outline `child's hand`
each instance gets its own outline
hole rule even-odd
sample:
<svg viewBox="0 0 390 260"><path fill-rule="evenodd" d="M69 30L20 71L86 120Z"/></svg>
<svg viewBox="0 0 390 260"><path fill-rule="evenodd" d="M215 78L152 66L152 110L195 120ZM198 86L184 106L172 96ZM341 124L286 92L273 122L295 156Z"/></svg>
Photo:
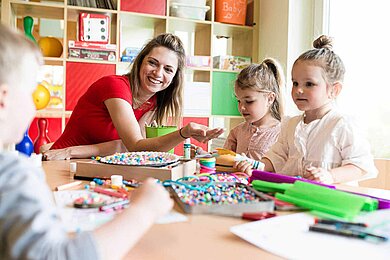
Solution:
<svg viewBox="0 0 390 260"><path fill-rule="evenodd" d="M203 156L210 155L212 154L208 152L203 150L202 148L193 144L191 144L191 158L195 158L197 156Z"/></svg>
<svg viewBox="0 0 390 260"><path fill-rule="evenodd" d="M131 203L130 205L134 207L141 208L145 213L153 215L152 218L155 220L160 217L166 214L170 211L173 206L173 202L169 195L169 193L165 190L163 186L159 184L153 178L148 178L142 185L141 187L131 194Z"/></svg>
<svg viewBox="0 0 390 260"><path fill-rule="evenodd" d="M241 160L243 161L239 161L235 162L234 167L236 169L240 172L243 172L249 175L250 177L252 174L252 164L245 160Z"/></svg>
<svg viewBox="0 0 390 260"><path fill-rule="evenodd" d="M311 166L306 169L306 173L304 177L309 180L311 180L319 182L326 184L330 184L334 183L334 180L332 175L331 172L323 168L319 167L319 168Z"/></svg>

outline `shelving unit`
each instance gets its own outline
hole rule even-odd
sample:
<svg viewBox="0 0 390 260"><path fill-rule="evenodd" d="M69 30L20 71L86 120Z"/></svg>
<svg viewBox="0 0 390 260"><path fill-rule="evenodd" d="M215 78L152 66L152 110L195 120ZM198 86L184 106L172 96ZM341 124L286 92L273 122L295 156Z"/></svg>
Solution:
<svg viewBox="0 0 390 260"><path fill-rule="evenodd" d="M37 118L42 117L49 118L49 129L48 133L52 141L56 140L63 130L75 104L92 82L105 75L115 74L123 74L129 70L130 63L120 61L121 53L128 47L136 47L141 48L148 40L161 33L168 32L174 33L180 37L185 45L187 55L211 56L211 66L199 68L191 67L186 68L186 81L191 83L185 85L185 100L190 100L194 93L202 100L193 100L184 104L185 112L183 122L194 121L213 126L223 126L229 131L230 127L242 120L237 110L232 85L237 72L214 69L212 63L213 56L220 55L223 48L226 55L242 56L251 57L253 62L257 62L258 52L258 26L247 25L243 26L226 24L215 21L215 0L207 0L206 4L211 7L204 21L174 17L170 15L170 3L174 0L156 0L161 4L165 1L165 9L159 14L125 11L120 7L123 1L117 0L116 9L112 10L68 5L66 0L36 1L2 0L1 18L2 22L23 30L22 17L29 16L34 18L35 22L33 34L36 40L43 36L39 25L49 20L59 24L62 37L56 37L63 43L63 54L58 58L45 58L45 65L62 67L63 77L61 96L64 104L60 107L37 111ZM68 58L68 40L77 40L77 31L79 14L83 12L108 15L110 19L110 44L116 44L116 61L103 61ZM258 24L258 12L253 11L259 8L259 0L247 0L253 6L248 10L253 18L249 23ZM36 124L33 122L30 129L30 136L34 139L37 134ZM198 103L207 106L201 109L194 109ZM224 41L222 49L220 41ZM180 149L176 152L181 153Z"/></svg>

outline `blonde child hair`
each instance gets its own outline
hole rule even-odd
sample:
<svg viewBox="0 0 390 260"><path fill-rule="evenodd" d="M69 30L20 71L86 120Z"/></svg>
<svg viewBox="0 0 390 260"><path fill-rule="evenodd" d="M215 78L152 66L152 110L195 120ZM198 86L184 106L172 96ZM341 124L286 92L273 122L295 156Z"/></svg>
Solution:
<svg viewBox="0 0 390 260"><path fill-rule="evenodd" d="M1 34L0 47L1 52L0 55L0 77L0 84L5 84L16 87L29 86L25 84L25 80L31 81L36 79L31 79L20 74L20 72L27 72L30 70L36 69L43 61L42 55L36 44L29 40L28 41L21 35L17 33L13 33L6 27L2 25L0 28L0 36ZM3 69L12 66L13 69ZM33 64L29 63L31 60Z"/></svg>
<svg viewBox="0 0 390 260"><path fill-rule="evenodd" d="M275 99L270 108L271 115L280 122L284 114L284 110L283 89L285 82L284 78L283 71L279 63L275 59L269 58L265 58L261 64L252 64L242 70L237 77L235 84L235 86L244 89L248 88L260 92L273 92L275 95Z"/></svg>
<svg viewBox="0 0 390 260"><path fill-rule="evenodd" d="M343 82L344 78L345 71L345 67L343 62L339 56L333 51L333 40L330 36L322 35L314 41L313 44L314 49L309 50L300 55L294 63L295 64L300 61L310 61L315 65L322 68L324 72L324 77L329 84L333 84L336 82Z"/></svg>

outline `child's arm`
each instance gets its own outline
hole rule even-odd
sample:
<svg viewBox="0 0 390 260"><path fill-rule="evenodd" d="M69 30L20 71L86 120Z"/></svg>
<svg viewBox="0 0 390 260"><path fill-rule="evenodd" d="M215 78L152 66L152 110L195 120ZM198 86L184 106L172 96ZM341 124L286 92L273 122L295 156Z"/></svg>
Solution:
<svg viewBox="0 0 390 260"><path fill-rule="evenodd" d="M323 168L319 168L313 167L308 168L307 171L309 175L305 176L307 179L316 181L321 182L326 184L339 183L343 183L355 180L361 179L365 172L357 166L350 164L339 167L329 170L329 171Z"/></svg>
<svg viewBox="0 0 390 260"><path fill-rule="evenodd" d="M263 162L265 166L264 167L264 171L269 172L275 172L275 170L271 161L267 158L263 158L262 157L261 162Z"/></svg>
<svg viewBox="0 0 390 260"><path fill-rule="evenodd" d="M237 150L237 139L234 130L236 129L232 129L229 133L228 136L225 141L223 148L226 149L236 152Z"/></svg>
<svg viewBox="0 0 390 260"><path fill-rule="evenodd" d="M95 239L98 245L102 259L122 259L154 223L156 219L167 213L173 207L173 201L169 198L169 193L165 191L163 187L150 178L140 186L142 187L131 195L131 200L130 207L114 218L114 220L94 231Z"/></svg>

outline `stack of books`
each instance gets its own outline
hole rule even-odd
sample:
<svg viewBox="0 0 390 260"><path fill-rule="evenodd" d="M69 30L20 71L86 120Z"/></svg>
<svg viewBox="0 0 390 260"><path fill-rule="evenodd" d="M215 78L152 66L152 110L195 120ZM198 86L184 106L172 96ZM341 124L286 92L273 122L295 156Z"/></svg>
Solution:
<svg viewBox="0 0 390 260"><path fill-rule="evenodd" d="M69 57L72 58L90 59L95 60L116 61L116 44L105 44L75 41L70 40L68 45L69 49Z"/></svg>
<svg viewBox="0 0 390 260"><path fill-rule="evenodd" d="M86 7L97 8L107 9L116 10L116 0L68 0L68 3L69 5Z"/></svg>

